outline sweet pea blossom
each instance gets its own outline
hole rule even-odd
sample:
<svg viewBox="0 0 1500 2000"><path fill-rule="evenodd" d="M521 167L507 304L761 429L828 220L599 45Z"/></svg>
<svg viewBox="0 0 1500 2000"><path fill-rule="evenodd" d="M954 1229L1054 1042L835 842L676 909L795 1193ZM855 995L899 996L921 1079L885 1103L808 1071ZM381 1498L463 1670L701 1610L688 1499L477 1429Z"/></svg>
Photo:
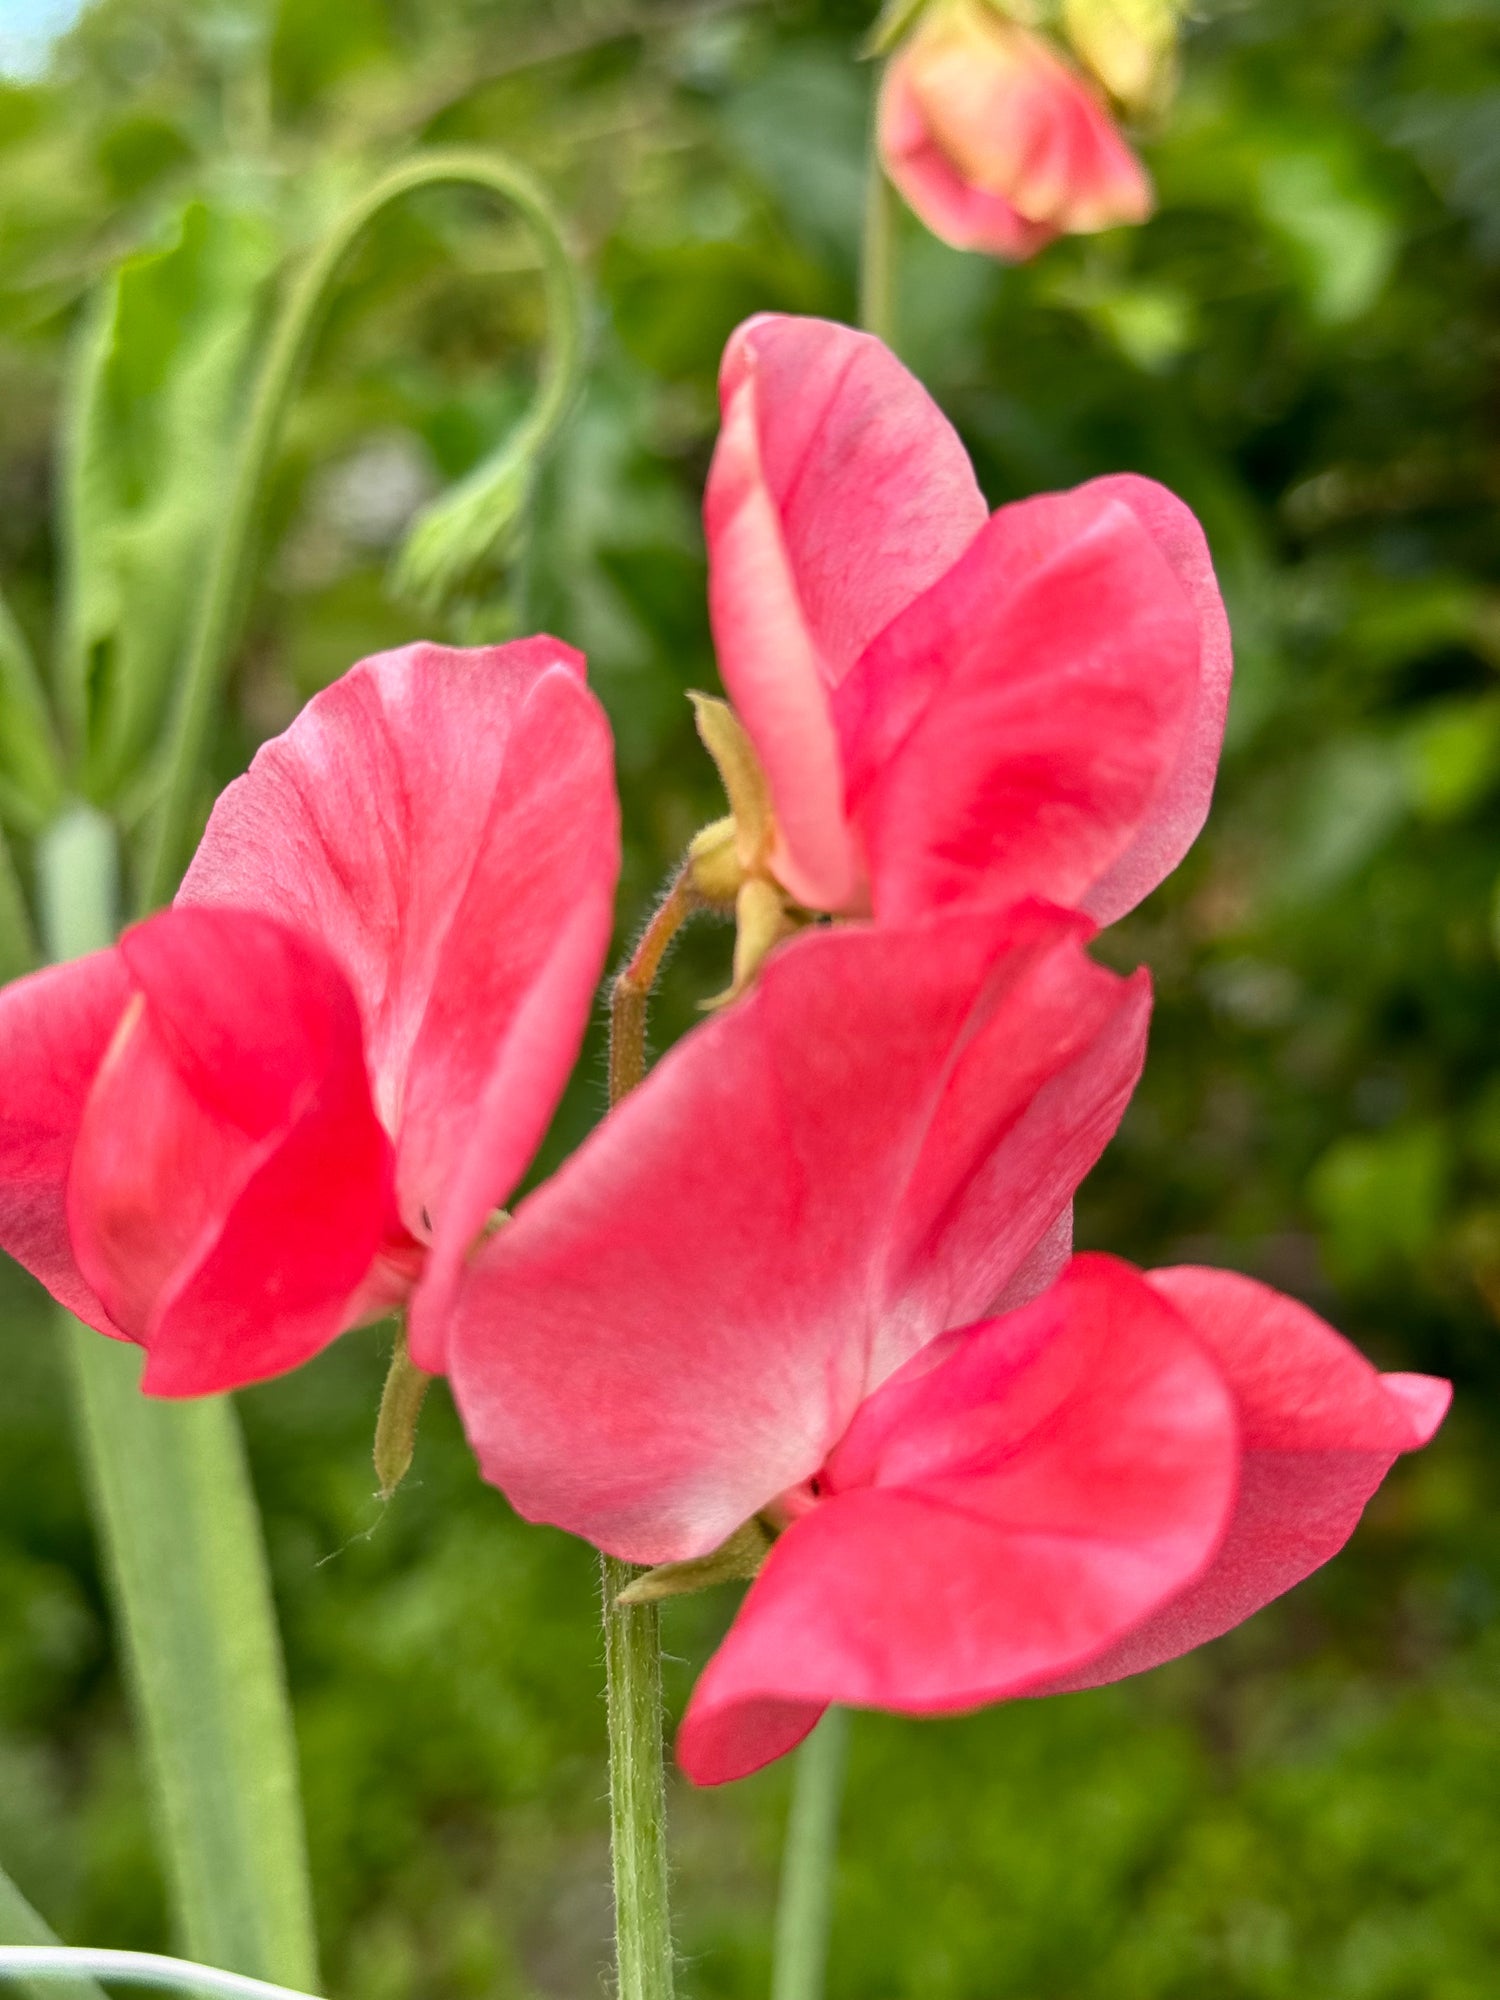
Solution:
<svg viewBox="0 0 1500 2000"><path fill-rule="evenodd" d="M421 1290L441 1293L538 1145L577 1053L610 937L619 840L608 726L572 649L544 637L471 653L423 645L365 660L317 697L220 798L174 907L127 931L117 946L30 976L0 992L0 1243L88 1325L145 1347L144 1389L167 1396L221 1391L299 1365L343 1330ZM413 1355L429 1371L442 1366L440 1313Z"/></svg>
<svg viewBox="0 0 1500 2000"><path fill-rule="evenodd" d="M468 1264L448 1331L449 1378L482 1469L523 1514L568 1528L621 1557L652 1564L705 1556L782 1493L814 1477L867 1395L935 1336L1042 1286L1067 1256L1071 1196L1113 1132L1140 1071L1150 1008L1145 974L1122 979L1086 956L1087 919L1032 903L1007 911L956 912L897 926L844 925L805 932L777 949L744 999L686 1036Z"/></svg>
<svg viewBox="0 0 1500 2000"><path fill-rule="evenodd" d="M891 62L883 82L878 115L879 152L887 175L928 229L952 246L1019 261L1028 258L1063 233L1087 233L1147 219L1154 205L1150 181L1093 87L1042 37L1000 16L986 0L938 0Z"/></svg>
<svg viewBox="0 0 1500 2000"><path fill-rule="evenodd" d="M1034 904L808 932L773 953L747 997L682 1042L467 1266L449 1328L449 1377L482 1468L524 1514L582 1534L618 1557L663 1567L631 1589L655 1593L760 1571L686 1712L678 1752L689 1777L709 1784L741 1776L796 1745L831 1701L928 1714L1115 1679L1172 1657L1237 1623L1336 1553L1395 1456L1428 1440L1446 1408L1447 1385L1422 1376L1380 1375L1314 1314L1249 1279L1193 1269L1141 1274L1105 1256L1068 1257L1070 1195L1113 1131L1140 1070L1149 1000L1143 974L1124 981L1087 958L1085 917Z"/></svg>
<svg viewBox="0 0 1500 2000"><path fill-rule="evenodd" d="M721 375L723 422L705 498L711 615L722 679L765 779L773 825L739 850L741 866L763 869L793 902L811 910L901 920L947 906L1041 896L1109 922L1133 906L1181 860L1208 812L1230 687L1230 632L1202 533L1190 510L1154 481L1122 474L988 511L959 438L923 388L878 340L825 321L767 315L742 325L727 347Z"/></svg>

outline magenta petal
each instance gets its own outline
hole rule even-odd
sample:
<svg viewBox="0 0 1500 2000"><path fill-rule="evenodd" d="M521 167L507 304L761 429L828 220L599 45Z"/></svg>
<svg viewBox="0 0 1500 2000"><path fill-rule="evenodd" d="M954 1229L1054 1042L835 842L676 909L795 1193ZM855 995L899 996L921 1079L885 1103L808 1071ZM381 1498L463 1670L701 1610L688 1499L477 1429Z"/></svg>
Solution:
<svg viewBox="0 0 1500 2000"><path fill-rule="evenodd" d="M1250 1279L1230 1272L1183 1267L1148 1274L1148 1282L1183 1316L1223 1371L1238 1406L1244 1453L1239 1499L1218 1558L1198 1581L1104 1655L1056 1685L1068 1688L1098 1685L1161 1664L1221 1634L1297 1583L1339 1552L1397 1455L1428 1443L1449 1404L1450 1385L1430 1377L1382 1374L1308 1308Z"/></svg>
<svg viewBox="0 0 1500 2000"><path fill-rule="evenodd" d="M1021 502L998 511L951 571L886 629L862 657L834 697L847 779L846 803L865 847L877 917L897 919L948 904L1038 895L1076 907L1140 840L1181 763L1200 683L1200 616L1153 536L1125 501L1089 487Z"/></svg>
<svg viewBox="0 0 1500 2000"><path fill-rule="evenodd" d="M1046 1295L1019 1311L946 1338L934 1363L924 1353L861 1409L819 1483L826 1497L783 1533L691 1699L678 1746L684 1769L699 1782L721 1782L757 1767L790 1703L811 1708L832 1701L918 1713L953 1711L1022 1691L1130 1629L1202 1570L1216 1548L1235 1495L1237 1444L1234 1408L1218 1370L1183 1323L1128 1266L1085 1256Z"/></svg>
<svg viewBox="0 0 1500 2000"><path fill-rule="evenodd" d="M577 1054L608 945L619 850L608 724L583 683L582 657L550 638L469 652L424 645L366 660L315 699L219 801L183 889L181 902L228 901L262 910L322 941L345 971L359 999L378 1109L397 1142L397 1193L403 1224L424 1241L444 1236L442 1263L450 1269L493 1207L508 1195L542 1136Z"/></svg>
<svg viewBox="0 0 1500 2000"><path fill-rule="evenodd" d="M119 1325L149 1349L145 1386L157 1394L196 1394L236 1387L302 1361L340 1332L379 1247L390 1204L390 1148L370 1105L356 1004L337 966L311 941L250 911L194 908L167 912L127 933L118 948L137 990L93 1082L73 1152L67 1195L69 1227L80 1267Z"/></svg>
<svg viewBox="0 0 1500 2000"><path fill-rule="evenodd" d="M118 951L111 949L22 978L0 992L0 1246L36 1276L65 1308L103 1333L124 1337L79 1269L67 1230L66 1191L69 1167L88 1093L125 1008L131 988Z"/></svg>
<svg viewBox="0 0 1500 2000"><path fill-rule="evenodd" d="M723 425L705 496L713 631L724 685L755 743L770 782L782 844L775 861L787 888L813 908L842 910L861 896L858 862L844 823L838 749L827 696L877 631L950 566L983 524L986 509L958 436L914 377L874 338L825 321L764 315L743 325L726 348L721 376Z"/></svg>

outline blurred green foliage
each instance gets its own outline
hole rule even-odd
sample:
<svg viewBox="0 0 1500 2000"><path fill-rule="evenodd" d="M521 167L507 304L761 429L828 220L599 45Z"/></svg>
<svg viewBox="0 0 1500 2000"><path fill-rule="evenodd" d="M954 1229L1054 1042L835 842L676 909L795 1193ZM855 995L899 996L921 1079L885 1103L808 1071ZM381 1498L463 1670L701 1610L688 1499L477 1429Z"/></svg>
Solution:
<svg viewBox="0 0 1500 2000"><path fill-rule="evenodd" d="M1210 0L1190 27L1183 98L1147 148L1163 209L1145 229L1060 245L1016 271L945 251L908 224L901 238L901 345L967 436L992 502L1129 466L1173 484L1205 520L1237 629L1238 685L1216 814L1181 874L1101 946L1114 961L1152 965L1160 995L1147 1081L1080 1209L1080 1237L1140 1259L1234 1263L1306 1297L1386 1362L1454 1373L1460 1409L1429 1455L1400 1467L1341 1561L1228 1641L1135 1685L941 1724L857 1723L831 1987L833 1999L1479 2000L1500 1963L1500 1529L1494 1312L1500 1309L1500 407L1500 9L1495 0ZM544 483L530 553L467 633L522 615L584 646L617 728L627 828L626 930L696 826L720 809L682 694L714 683L697 512L724 335L758 308L851 315L869 73L852 59L873 10L855 0L283 0L100 0L36 80L0 85L0 576L21 632L96 701L90 786L130 814L124 771L154 729L247 370L279 273L371 173L420 141L504 144L553 187L597 287L592 386ZM588 1551L517 1523L477 1479L447 1405L433 1398L412 1482L381 1515L367 1458L383 1336L357 1335L299 1375L244 1398L288 1639L331 1984L364 2000L590 1993L607 1932L601 1709ZM348 272L277 465L259 588L216 747L222 777L352 659L430 628L386 586L390 556L415 508L494 449L525 403L543 317L533 250L511 220L478 200L430 196L386 219ZM164 1911L45 1320L14 1273L0 1314L0 1858L57 1929L79 1942L160 1945ZM784 1769L727 1793L673 1799L685 1989L708 2000L764 1993ZM656 1021L665 1041L723 980L728 938L710 930L680 952ZM728 1593L671 1609L674 1701L733 1605ZM548 1146L555 1160L600 1112L603 1077L594 1047Z"/></svg>

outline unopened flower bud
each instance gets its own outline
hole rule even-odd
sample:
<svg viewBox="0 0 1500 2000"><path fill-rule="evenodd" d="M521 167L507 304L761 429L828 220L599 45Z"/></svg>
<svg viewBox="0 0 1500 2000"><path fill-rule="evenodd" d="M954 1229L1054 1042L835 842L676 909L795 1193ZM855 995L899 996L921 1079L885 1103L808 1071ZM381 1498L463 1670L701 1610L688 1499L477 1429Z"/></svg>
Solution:
<svg viewBox="0 0 1500 2000"><path fill-rule="evenodd" d="M1042 37L1001 17L982 0L947 0L930 11L890 65L882 91L879 132L882 159L889 177L932 232L955 246L1015 259L1028 258L1061 233L1087 233L1146 218L1154 204L1149 180L1094 90Z"/></svg>

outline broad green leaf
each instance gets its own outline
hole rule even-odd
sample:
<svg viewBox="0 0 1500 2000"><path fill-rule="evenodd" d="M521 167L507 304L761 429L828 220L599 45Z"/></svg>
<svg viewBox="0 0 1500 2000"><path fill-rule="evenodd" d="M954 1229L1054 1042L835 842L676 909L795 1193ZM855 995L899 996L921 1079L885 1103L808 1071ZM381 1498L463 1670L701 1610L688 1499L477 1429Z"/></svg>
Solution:
<svg viewBox="0 0 1500 2000"><path fill-rule="evenodd" d="M255 222L196 203L185 209L173 244L125 260L98 298L77 350L65 416L63 452L63 525L67 579L63 661L63 699L87 746L86 784L95 795L113 798L154 744L201 582L205 548L224 492L266 283L276 261L272 237Z"/></svg>
<svg viewBox="0 0 1500 2000"><path fill-rule="evenodd" d="M0 1868L0 1944L22 1946L56 1946L61 1942L4 1871ZM71 1980L49 1979L44 1981L19 1980L6 1989L21 2000L106 2000L102 1989L90 1979L79 1978Z"/></svg>

